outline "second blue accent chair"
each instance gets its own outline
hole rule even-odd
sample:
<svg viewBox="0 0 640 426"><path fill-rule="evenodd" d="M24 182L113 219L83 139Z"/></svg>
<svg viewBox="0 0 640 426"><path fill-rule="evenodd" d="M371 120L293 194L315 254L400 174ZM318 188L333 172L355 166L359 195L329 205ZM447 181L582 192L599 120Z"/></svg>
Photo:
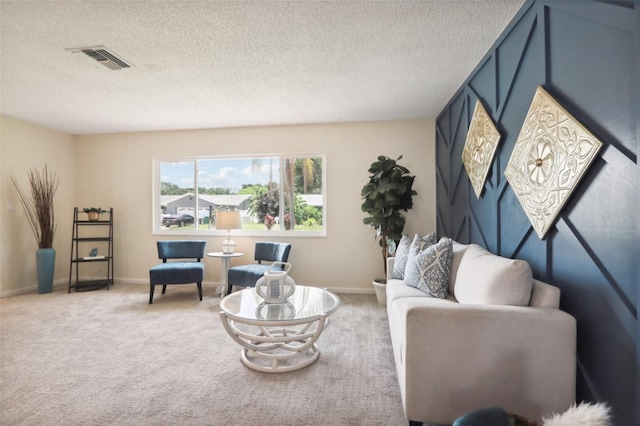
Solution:
<svg viewBox="0 0 640 426"><path fill-rule="evenodd" d="M228 273L228 285L227 294L231 293L232 286L249 287L254 287L257 281L269 268L272 262L287 262L291 248L291 243L267 242L256 242L255 247L254 259L259 263L255 264L242 265L229 268Z"/></svg>
<svg viewBox="0 0 640 426"><path fill-rule="evenodd" d="M204 257L206 241L174 240L169 241L157 241L158 257L163 260L162 264L157 265L150 269L150 291L149 304L152 304L155 286L158 285L163 285L162 294L165 294L167 284L179 284L196 283L197 285L200 301L202 301L202 283L204 275L204 264L199 261ZM166 261L175 259L183 259L179 261ZM185 259L192 259L191 261L183 260Z"/></svg>

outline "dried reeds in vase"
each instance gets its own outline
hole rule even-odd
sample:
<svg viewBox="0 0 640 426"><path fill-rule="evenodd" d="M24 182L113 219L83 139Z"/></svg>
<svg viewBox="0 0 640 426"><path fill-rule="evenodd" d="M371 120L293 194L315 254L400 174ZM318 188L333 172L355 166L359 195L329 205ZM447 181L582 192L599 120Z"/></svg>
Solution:
<svg viewBox="0 0 640 426"><path fill-rule="evenodd" d="M12 177L11 179L17 191L28 220L40 249L45 248L52 248L56 229L53 203L55 194L58 187L58 178L56 174L48 170L46 164L43 171L41 172L34 168L28 172L29 182L31 190L31 196L29 196L21 189L16 180Z"/></svg>

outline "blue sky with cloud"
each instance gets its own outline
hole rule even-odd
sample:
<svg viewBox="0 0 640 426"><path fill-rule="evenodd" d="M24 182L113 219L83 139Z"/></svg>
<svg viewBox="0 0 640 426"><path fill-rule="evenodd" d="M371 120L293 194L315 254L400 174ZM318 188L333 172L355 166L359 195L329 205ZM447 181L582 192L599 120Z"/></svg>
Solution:
<svg viewBox="0 0 640 426"><path fill-rule="evenodd" d="M260 159L261 163L256 166L251 159L243 158L208 159L198 161L199 187L214 187L229 188L233 194L241 189L243 184L268 184L271 175L274 182L279 182L279 158L265 157ZM183 162L162 162L160 169L161 178L162 182L169 182L183 188L192 188L194 184L194 162L190 161Z"/></svg>

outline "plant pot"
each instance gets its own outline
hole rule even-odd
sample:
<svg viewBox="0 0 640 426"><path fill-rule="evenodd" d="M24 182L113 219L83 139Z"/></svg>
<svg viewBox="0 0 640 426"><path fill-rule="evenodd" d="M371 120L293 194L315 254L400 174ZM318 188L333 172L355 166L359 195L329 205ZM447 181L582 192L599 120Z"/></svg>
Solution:
<svg viewBox="0 0 640 426"><path fill-rule="evenodd" d="M88 213L88 220L91 221L98 221L100 213L93 211L89 212Z"/></svg>
<svg viewBox="0 0 640 426"><path fill-rule="evenodd" d="M371 283L373 284L377 299L379 304L382 305L386 305L387 298L386 295L386 280L384 279L376 279Z"/></svg>
<svg viewBox="0 0 640 426"><path fill-rule="evenodd" d="M36 253L37 276L38 284L38 294L52 293L53 289L53 282L55 266L55 257L56 253L54 248L45 248L43 249L38 249Z"/></svg>

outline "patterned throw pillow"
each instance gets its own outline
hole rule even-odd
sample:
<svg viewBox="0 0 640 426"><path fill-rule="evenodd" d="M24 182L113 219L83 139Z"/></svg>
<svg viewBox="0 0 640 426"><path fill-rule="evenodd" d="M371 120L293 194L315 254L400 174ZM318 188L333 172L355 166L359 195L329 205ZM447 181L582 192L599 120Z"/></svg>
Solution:
<svg viewBox="0 0 640 426"><path fill-rule="evenodd" d="M437 244L428 247L421 252L413 259L408 262L405 274L405 284L419 289L435 297L443 299L447 297L451 265L453 243L450 238L443 237Z"/></svg>
<svg viewBox="0 0 640 426"><path fill-rule="evenodd" d="M404 274L406 278L406 267L411 261L415 257L426 248L437 243L435 232L431 232L423 237L421 237L417 234L415 234L410 247L409 252L406 263Z"/></svg>
<svg viewBox="0 0 640 426"><path fill-rule="evenodd" d="M393 279L404 279L404 274L412 241L412 239L407 235L403 235L400 241L396 250L395 257L395 261L394 266L391 277Z"/></svg>

